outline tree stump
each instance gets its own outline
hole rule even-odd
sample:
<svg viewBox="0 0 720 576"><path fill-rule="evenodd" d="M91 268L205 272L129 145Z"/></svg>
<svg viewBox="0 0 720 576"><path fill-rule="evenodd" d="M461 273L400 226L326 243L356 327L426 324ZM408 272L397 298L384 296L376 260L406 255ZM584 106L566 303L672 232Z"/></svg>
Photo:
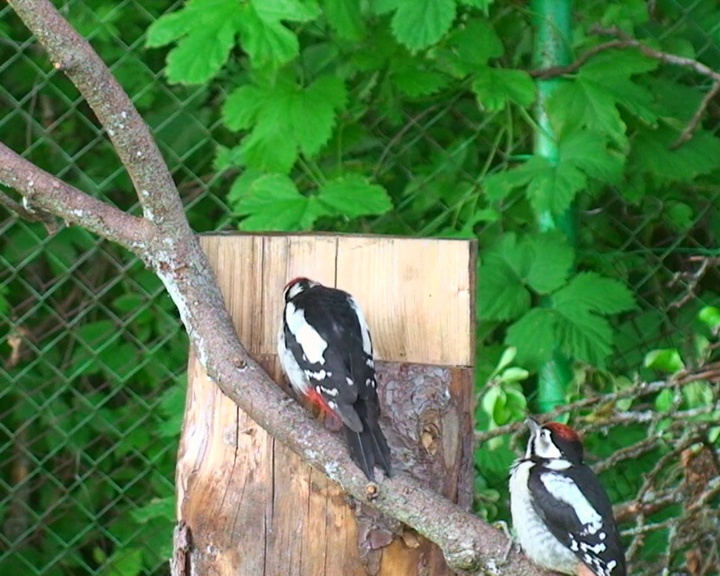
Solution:
<svg viewBox="0 0 720 576"><path fill-rule="evenodd" d="M472 433L475 283L475 245L468 241L359 236L214 234L200 237L245 347L282 386L286 387L276 356L276 335L281 317L283 287L292 277L305 276L351 292L362 305L374 339L383 427L391 449L394 469L407 471L468 510L471 504L473 481ZM374 509L351 502L335 483L303 462L263 430L218 390L191 354L185 416L177 468L178 518L189 526L192 540L188 556L191 574L257 576L438 576L452 574L437 547L398 522L380 517Z"/></svg>

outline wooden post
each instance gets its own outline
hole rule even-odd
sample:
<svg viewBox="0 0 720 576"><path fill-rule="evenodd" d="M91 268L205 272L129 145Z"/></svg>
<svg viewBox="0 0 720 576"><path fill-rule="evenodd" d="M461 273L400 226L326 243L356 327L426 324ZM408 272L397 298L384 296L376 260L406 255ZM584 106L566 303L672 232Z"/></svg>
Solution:
<svg viewBox="0 0 720 576"><path fill-rule="evenodd" d="M285 387L276 356L276 335L281 316L283 287L290 278L305 276L352 292L364 309L373 335L378 363L378 385L383 412L381 423L390 443L395 470L406 470L468 510L472 500L473 473L472 434L475 283L475 247L471 241L328 235L204 235L200 239L213 267L244 347ZM190 574L264 576L440 576L452 574L436 546L406 528L378 516L374 510L349 502L339 487L274 440L224 396L206 376L196 359L190 358L187 403L177 468L178 516L190 528L192 543L189 554Z"/></svg>

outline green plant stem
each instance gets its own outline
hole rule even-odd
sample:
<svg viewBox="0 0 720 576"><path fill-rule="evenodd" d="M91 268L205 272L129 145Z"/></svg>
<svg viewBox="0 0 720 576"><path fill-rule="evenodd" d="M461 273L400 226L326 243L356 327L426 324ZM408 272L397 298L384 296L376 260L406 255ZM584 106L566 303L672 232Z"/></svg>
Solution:
<svg viewBox="0 0 720 576"><path fill-rule="evenodd" d="M555 66L564 66L570 63L571 5L570 0L533 0L531 7L534 15L535 39L534 65L540 68L547 68ZM556 349L551 360L540 368L538 380L537 406L540 412L547 412L564 402L567 388L572 378L572 371L569 359ZM547 102L556 88L564 80L557 78L537 80L538 100L535 112L538 127L534 135L534 153L546 159L554 165L560 161L557 143L547 110ZM573 242L575 236L572 210L558 216L548 211L538 214L538 227L541 231L560 230ZM547 305L548 301L543 301L541 305Z"/></svg>

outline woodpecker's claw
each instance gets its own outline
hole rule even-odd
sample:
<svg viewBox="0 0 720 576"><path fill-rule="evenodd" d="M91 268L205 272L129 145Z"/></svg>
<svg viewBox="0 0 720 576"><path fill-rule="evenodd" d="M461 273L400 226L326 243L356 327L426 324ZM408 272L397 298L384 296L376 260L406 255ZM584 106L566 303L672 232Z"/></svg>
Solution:
<svg viewBox="0 0 720 576"><path fill-rule="evenodd" d="M514 538L510 532L507 523L504 521L500 520L493 523L493 526L498 529L502 530L504 534L508 539L508 543L506 549L505 549L500 561L499 566L503 566L507 561L512 550L514 546L519 553L520 549L520 546L518 541Z"/></svg>

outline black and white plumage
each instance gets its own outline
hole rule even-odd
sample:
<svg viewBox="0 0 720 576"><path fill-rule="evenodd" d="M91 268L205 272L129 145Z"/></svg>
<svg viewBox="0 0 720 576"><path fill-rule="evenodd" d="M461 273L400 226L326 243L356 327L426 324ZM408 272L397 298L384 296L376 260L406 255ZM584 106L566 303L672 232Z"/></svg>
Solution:
<svg viewBox="0 0 720 576"><path fill-rule="evenodd" d="M606 492L596 475L583 462L583 446L577 433L568 426L554 422L541 425L529 418L530 435L525 456L513 464L510 480L511 508L513 523L523 549L531 560L542 567L565 574L595 576L626 576L624 552L612 512L612 505Z"/></svg>
<svg viewBox="0 0 720 576"><path fill-rule="evenodd" d="M351 456L370 480L374 480L374 466L379 465L389 477L391 473L390 455L386 440L379 425L380 409L376 386L372 340L368 326L360 307L354 297L342 290L327 287L306 278L296 278L285 286L283 317L278 336L278 353L284 371L293 388L327 411L338 417L342 423Z"/></svg>

